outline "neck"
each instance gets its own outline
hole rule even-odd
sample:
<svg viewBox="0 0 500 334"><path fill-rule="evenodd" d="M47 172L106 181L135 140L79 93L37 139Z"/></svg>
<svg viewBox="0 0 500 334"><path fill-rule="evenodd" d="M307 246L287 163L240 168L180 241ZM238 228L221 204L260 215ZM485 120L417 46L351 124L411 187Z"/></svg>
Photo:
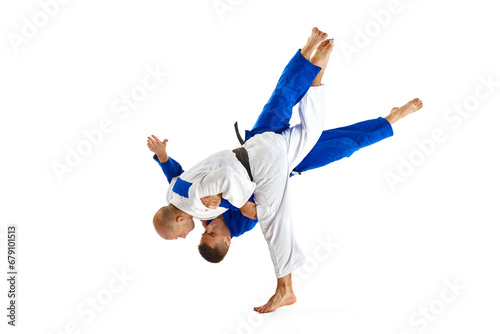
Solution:
<svg viewBox="0 0 500 334"><path fill-rule="evenodd" d="M225 234L225 236L229 236L227 237L231 238L231 234L229 228L228 229L227 225L224 220L220 220L222 221L220 222L223 227Z"/></svg>

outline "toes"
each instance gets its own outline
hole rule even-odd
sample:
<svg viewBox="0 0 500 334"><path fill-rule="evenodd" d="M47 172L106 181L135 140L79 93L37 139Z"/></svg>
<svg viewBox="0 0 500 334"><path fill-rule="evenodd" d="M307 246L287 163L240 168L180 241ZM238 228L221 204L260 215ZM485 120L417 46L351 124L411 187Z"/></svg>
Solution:
<svg viewBox="0 0 500 334"><path fill-rule="evenodd" d="M264 305L263 305L257 308L257 312L261 313L265 313L269 312L268 309L269 311L269 306L270 305L266 304Z"/></svg>
<svg viewBox="0 0 500 334"><path fill-rule="evenodd" d="M263 305L259 307L254 307L254 309L256 312L263 313L263 308L264 310L265 305Z"/></svg>
<svg viewBox="0 0 500 334"><path fill-rule="evenodd" d="M322 42L321 42L319 46L318 45L318 49L322 49L323 48L327 45L328 41L326 40Z"/></svg>
<svg viewBox="0 0 500 334"><path fill-rule="evenodd" d="M325 49L331 45L333 46L333 39L325 39L323 42L322 41L318 47L319 50L321 50Z"/></svg>
<svg viewBox="0 0 500 334"><path fill-rule="evenodd" d="M315 34L319 35L322 39L326 39L328 36L328 34L323 32L316 27L315 27L312 29L312 33Z"/></svg>

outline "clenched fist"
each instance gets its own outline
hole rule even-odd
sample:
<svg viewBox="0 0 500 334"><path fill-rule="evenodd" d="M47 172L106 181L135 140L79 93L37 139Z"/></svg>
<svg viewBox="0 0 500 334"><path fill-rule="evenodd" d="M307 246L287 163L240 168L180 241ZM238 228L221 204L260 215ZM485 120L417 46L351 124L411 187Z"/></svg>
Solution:
<svg viewBox="0 0 500 334"><path fill-rule="evenodd" d="M257 219L257 214L256 207L255 203L248 201L240 208L241 213L245 216L253 220Z"/></svg>

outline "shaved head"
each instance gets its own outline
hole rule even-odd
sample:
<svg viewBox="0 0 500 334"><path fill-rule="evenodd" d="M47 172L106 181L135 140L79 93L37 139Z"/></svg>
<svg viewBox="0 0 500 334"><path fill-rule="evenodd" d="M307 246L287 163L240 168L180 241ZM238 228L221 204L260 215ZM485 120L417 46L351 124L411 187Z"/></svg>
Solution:
<svg viewBox="0 0 500 334"><path fill-rule="evenodd" d="M185 238L190 231L194 229L194 222L192 217L179 210L172 205L168 205L161 208L157 211L153 218L154 227L157 233L163 238L169 240L173 240L179 237Z"/></svg>
<svg viewBox="0 0 500 334"><path fill-rule="evenodd" d="M170 206L164 206L157 211L153 218L153 223L156 230L159 235L163 237L162 234L168 230L173 230L175 227L175 217L176 215L174 211Z"/></svg>

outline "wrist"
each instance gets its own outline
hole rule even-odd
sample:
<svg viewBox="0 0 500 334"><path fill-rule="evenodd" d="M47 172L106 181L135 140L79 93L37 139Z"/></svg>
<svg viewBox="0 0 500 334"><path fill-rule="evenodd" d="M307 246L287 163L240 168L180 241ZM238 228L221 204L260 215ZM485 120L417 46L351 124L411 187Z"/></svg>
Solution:
<svg viewBox="0 0 500 334"><path fill-rule="evenodd" d="M166 153L164 154L157 154L158 160L161 163L167 162L168 160L169 159L167 154Z"/></svg>

